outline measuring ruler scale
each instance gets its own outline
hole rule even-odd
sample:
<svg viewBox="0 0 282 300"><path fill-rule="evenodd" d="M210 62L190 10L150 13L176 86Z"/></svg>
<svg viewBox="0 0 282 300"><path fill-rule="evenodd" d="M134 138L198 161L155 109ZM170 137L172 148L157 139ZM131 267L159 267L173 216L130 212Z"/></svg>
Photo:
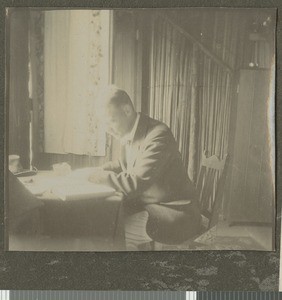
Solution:
<svg viewBox="0 0 282 300"><path fill-rule="evenodd" d="M282 293L276 292L219 292L221 291L216 292L170 291L50 291L34 290L36 291L28 290L2 290L0 293L0 300L282 300Z"/></svg>

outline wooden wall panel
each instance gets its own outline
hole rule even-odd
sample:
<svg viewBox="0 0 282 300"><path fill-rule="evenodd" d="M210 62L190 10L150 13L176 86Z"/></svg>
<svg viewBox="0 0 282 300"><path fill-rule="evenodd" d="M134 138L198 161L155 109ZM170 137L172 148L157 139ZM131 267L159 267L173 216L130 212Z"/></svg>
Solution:
<svg viewBox="0 0 282 300"><path fill-rule="evenodd" d="M269 72L264 70L241 70L240 75L238 101L238 105L233 157L231 166L232 170L230 194L229 219L229 223L236 222L272 223L273 199L273 187L270 169L270 150L268 146L267 117L269 90Z"/></svg>
<svg viewBox="0 0 282 300"><path fill-rule="evenodd" d="M7 52L9 55L7 64L9 85L8 92L8 99L9 119L8 124L9 128L8 145L8 154L18 154L21 158L21 162L26 169L29 165L29 104L28 81L28 12L24 10L16 10L11 12L8 23L9 29L9 42Z"/></svg>
<svg viewBox="0 0 282 300"><path fill-rule="evenodd" d="M113 17L113 38L112 79L112 83L125 90L126 90L135 106L137 111L141 111L142 74L142 48L141 33L138 27L138 16L129 11L115 11ZM119 158L120 154L119 143L114 139L112 139L112 160Z"/></svg>
<svg viewBox="0 0 282 300"><path fill-rule="evenodd" d="M140 62L141 53L140 44L140 32L138 29L137 16L129 12L123 12L114 12L113 22L114 26L113 31L113 83L127 91L132 100L135 105L137 110L140 110L141 106L141 88L140 90L142 74L141 71L142 66Z"/></svg>
<svg viewBox="0 0 282 300"><path fill-rule="evenodd" d="M269 143L269 126L267 116L269 108L269 84L270 72L266 71L262 72L258 72L256 77L256 81L262 89L256 89L254 99L261 99L257 106L259 112L257 114L257 124L262 124L265 126L257 126L256 130L259 138L256 145L260 150L260 167L258 187L257 193L258 195L258 214L260 218L266 222L271 221L274 211L273 209L274 205L274 181L271 175L270 159L271 147Z"/></svg>

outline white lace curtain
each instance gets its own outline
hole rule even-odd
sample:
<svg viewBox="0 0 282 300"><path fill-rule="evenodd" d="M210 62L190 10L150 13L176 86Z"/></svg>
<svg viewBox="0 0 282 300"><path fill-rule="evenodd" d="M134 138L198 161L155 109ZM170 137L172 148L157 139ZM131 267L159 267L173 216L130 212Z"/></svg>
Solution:
<svg viewBox="0 0 282 300"><path fill-rule="evenodd" d="M69 153L99 156L105 155L105 132L99 123L95 114L95 100L101 86L109 83L110 15L110 11L82 10L62 10L45 12L44 53L44 151L50 153Z"/></svg>

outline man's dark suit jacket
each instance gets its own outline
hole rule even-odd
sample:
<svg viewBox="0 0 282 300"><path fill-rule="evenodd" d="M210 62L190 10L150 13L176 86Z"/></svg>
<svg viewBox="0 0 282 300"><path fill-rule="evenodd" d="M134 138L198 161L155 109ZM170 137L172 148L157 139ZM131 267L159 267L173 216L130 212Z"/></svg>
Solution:
<svg viewBox="0 0 282 300"><path fill-rule="evenodd" d="M161 203L187 199L193 201L196 197L196 189L188 177L182 162L178 147L170 129L163 123L153 119L143 114L141 114L132 145L133 165L130 171L127 171L127 165L125 157L125 146L122 147L122 151L121 160L114 162L110 162L104 165L104 170L112 171L107 174L106 182L118 191L124 193L126 199L137 199L143 204Z"/></svg>
<svg viewBox="0 0 282 300"><path fill-rule="evenodd" d="M125 209L130 207L136 210L146 210L149 214L149 216L146 227L147 234L155 241L167 244L176 244L181 243L191 238L199 233L201 228L201 219L199 207L197 201L197 195L196 188L189 179L182 162L180 153L175 140L170 129L163 123L141 114L132 145L133 163L133 167L128 170L125 155L125 145L122 150L123 155L119 161L109 163L104 166L104 170L108 170L102 183L108 184L125 195Z"/></svg>

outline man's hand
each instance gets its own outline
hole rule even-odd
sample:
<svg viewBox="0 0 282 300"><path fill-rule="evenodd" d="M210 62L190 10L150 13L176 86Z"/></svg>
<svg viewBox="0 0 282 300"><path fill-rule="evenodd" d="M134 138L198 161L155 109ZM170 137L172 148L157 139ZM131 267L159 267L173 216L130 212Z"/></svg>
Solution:
<svg viewBox="0 0 282 300"><path fill-rule="evenodd" d="M101 166L102 169L106 171L112 171L116 173L120 173L122 170L120 164L118 160L114 161L111 161L107 162Z"/></svg>
<svg viewBox="0 0 282 300"><path fill-rule="evenodd" d="M88 179L89 181L97 184L101 184L108 185L108 179L110 174L114 174L114 172L110 171L99 170L99 171L94 173L90 175ZM108 197L104 200L113 201L121 201L124 199L124 195L122 192L118 192L116 191L114 195Z"/></svg>
<svg viewBox="0 0 282 300"><path fill-rule="evenodd" d="M105 200L110 201L122 201L124 198L124 194L120 192L115 192L115 194L106 198L105 199Z"/></svg>

